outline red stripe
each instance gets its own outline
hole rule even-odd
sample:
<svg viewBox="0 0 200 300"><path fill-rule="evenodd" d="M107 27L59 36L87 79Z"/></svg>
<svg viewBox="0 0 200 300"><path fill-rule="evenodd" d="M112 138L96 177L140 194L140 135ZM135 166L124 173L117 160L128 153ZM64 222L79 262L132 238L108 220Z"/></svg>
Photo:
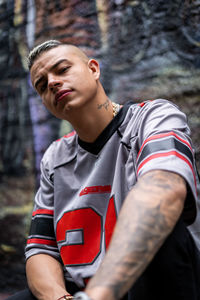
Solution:
<svg viewBox="0 0 200 300"><path fill-rule="evenodd" d="M137 172L137 176L138 174L140 169L149 161L156 158L163 157L167 156L174 155L178 157L187 163L192 171L194 179L195 186L196 192L197 193L196 179L192 164L183 156L177 152L175 151L171 151L164 153L160 153L154 154L147 158L142 162L141 163L138 167Z"/></svg>
<svg viewBox="0 0 200 300"><path fill-rule="evenodd" d="M55 141L59 141L63 138L68 138L75 135L76 133L76 131L73 131L69 133L70 134L65 135L57 140Z"/></svg>
<svg viewBox="0 0 200 300"><path fill-rule="evenodd" d="M155 100L147 100L144 102L142 102L138 104L140 107L143 107L146 103L154 101Z"/></svg>
<svg viewBox="0 0 200 300"><path fill-rule="evenodd" d="M146 143L152 140L158 139L168 136L174 136L182 142L186 144L190 149L193 152L191 145L186 141L178 136L178 135L173 132L169 132L169 133L160 134L152 136L146 139L143 143L138 154L137 158L137 160L139 156Z"/></svg>
<svg viewBox="0 0 200 300"><path fill-rule="evenodd" d="M64 138L68 138L75 135L76 133L76 131L73 131L68 134L63 136Z"/></svg>
<svg viewBox="0 0 200 300"><path fill-rule="evenodd" d="M32 213L32 217L33 216L40 214L53 215L54 213L54 211L53 210L43 209L39 209L35 211Z"/></svg>
<svg viewBox="0 0 200 300"><path fill-rule="evenodd" d="M145 105L145 102L142 102L138 104L141 108L142 107Z"/></svg>
<svg viewBox="0 0 200 300"><path fill-rule="evenodd" d="M31 243L41 244L54 246L58 246L57 245L56 241L43 239L33 238L27 240L27 244L33 244Z"/></svg>

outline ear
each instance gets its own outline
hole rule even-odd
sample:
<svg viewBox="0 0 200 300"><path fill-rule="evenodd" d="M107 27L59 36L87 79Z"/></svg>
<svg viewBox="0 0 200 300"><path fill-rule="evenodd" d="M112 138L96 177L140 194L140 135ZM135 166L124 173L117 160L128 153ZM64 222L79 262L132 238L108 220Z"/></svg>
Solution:
<svg viewBox="0 0 200 300"><path fill-rule="evenodd" d="M95 79L98 80L100 77L100 70L99 63L94 59L90 59L88 62L88 66L91 71L92 72Z"/></svg>

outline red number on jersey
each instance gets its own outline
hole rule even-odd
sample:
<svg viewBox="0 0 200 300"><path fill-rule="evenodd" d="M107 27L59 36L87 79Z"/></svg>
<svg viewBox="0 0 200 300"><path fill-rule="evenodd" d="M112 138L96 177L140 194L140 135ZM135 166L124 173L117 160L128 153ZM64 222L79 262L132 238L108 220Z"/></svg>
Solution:
<svg viewBox="0 0 200 300"><path fill-rule="evenodd" d="M88 264L92 264L99 254L101 250L102 234L102 218L94 209L90 208L83 208L72 211L66 212L58 222L56 232L57 242L66 242L66 234L69 232L76 232L80 229L83 233L83 243L77 244L70 244L61 246L60 252L64 265L73 265ZM116 215L114 203L114 196L110 200L107 212L105 225L105 229L106 249L110 241L111 237L116 221Z"/></svg>
<svg viewBox="0 0 200 300"><path fill-rule="evenodd" d="M115 225L117 218L115 209L114 196L109 200L109 204L108 206L106 218L105 225L105 238L106 248L108 247L110 242Z"/></svg>

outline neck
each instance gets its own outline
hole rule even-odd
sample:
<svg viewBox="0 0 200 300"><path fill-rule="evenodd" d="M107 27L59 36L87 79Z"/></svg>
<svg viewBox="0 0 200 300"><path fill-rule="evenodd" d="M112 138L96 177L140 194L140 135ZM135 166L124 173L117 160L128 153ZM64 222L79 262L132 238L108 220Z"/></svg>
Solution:
<svg viewBox="0 0 200 300"><path fill-rule="evenodd" d="M97 82L97 88L96 93L94 93L91 99L89 99L81 104L66 112L66 120L70 122L76 132L81 140L86 142L90 142L90 143L94 142L104 129L110 123L114 116L118 112L119 107L113 107L112 101L108 98L100 82Z"/></svg>
<svg viewBox="0 0 200 300"><path fill-rule="evenodd" d="M84 111L82 111L82 115L72 124L80 139L86 142L94 142L100 134L111 121L113 118L113 109L112 102L107 98L105 98L104 101L91 103L92 107L88 108L84 108Z"/></svg>

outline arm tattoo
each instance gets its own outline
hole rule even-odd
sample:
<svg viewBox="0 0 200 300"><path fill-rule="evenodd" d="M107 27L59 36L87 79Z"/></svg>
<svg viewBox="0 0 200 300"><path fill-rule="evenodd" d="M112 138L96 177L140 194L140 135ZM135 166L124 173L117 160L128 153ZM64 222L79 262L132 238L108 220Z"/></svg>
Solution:
<svg viewBox="0 0 200 300"><path fill-rule="evenodd" d="M108 99L102 104L98 104L97 107L99 109L101 109L103 106L107 111L109 104L109 99Z"/></svg>
<svg viewBox="0 0 200 300"><path fill-rule="evenodd" d="M121 210L109 249L103 262L96 274L90 281L86 290L91 290L97 287L102 287L107 288L111 292L113 299L119 299L124 295L146 268L175 225L182 211L186 194L186 185L184 179L175 173L157 170L149 172L142 176L127 197Z"/></svg>

